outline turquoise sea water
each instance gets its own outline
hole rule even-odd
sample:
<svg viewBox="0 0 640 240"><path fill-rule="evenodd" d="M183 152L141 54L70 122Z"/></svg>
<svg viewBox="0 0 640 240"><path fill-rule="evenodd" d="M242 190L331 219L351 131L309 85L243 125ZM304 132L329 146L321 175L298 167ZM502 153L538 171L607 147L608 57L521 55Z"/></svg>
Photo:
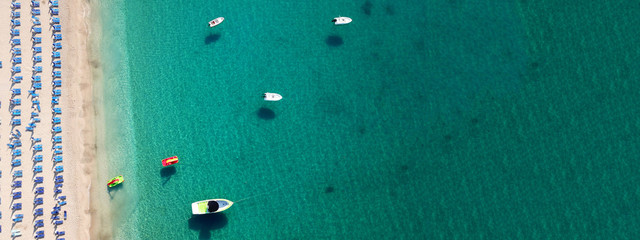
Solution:
<svg viewBox="0 0 640 240"><path fill-rule="evenodd" d="M637 239L640 226L640 163L640 96L640 48L638 42L640 6L636 1L558 3L554 1L462 1L458 0L344 1L121 1L98 2L103 20L104 111L104 140L99 153L109 159L105 175L124 174L127 180L120 189L110 192L115 212L114 239ZM207 218L191 218L190 203L208 198L225 198L237 202L229 211ZM175 168L161 169L160 160L177 154L181 161ZM279 102L262 102L262 92L278 92L285 98ZM338 15L354 18L351 25L336 27L329 21ZM227 19L219 27L209 28L206 22L221 15Z"/></svg>

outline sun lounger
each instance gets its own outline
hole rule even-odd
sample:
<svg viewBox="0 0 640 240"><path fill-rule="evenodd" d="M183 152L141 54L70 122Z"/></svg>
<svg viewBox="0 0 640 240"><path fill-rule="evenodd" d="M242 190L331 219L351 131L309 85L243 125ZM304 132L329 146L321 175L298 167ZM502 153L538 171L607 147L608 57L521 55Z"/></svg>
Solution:
<svg viewBox="0 0 640 240"><path fill-rule="evenodd" d="M51 100L52 104L56 105L59 104L59 97L55 96L53 97L52 98L52 102Z"/></svg>
<svg viewBox="0 0 640 240"><path fill-rule="evenodd" d="M14 203L11 208L13 210L21 210L22 208L22 203Z"/></svg>
<svg viewBox="0 0 640 240"><path fill-rule="evenodd" d="M13 88L15 89L11 89L12 95L20 95L21 93L21 89L19 88Z"/></svg>
<svg viewBox="0 0 640 240"><path fill-rule="evenodd" d="M39 209L35 209L34 212L34 216L43 216L43 208L37 208Z"/></svg>
<svg viewBox="0 0 640 240"><path fill-rule="evenodd" d="M15 199L21 199L21 192L16 192L12 193L12 198Z"/></svg>
<svg viewBox="0 0 640 240"><path fill-rule="evenodd" d="M40 123L41 121L41 119L39 118L32 118L31 122L32 120L32 123L36 124L34 123Z"/></svg>
<svg viewBox="0 0 640 240"><path fill-rule="evenodd" d="M13 167L16 167L21 166L21 160L19 159L13 159L11 163L12 168Z"/></svg>
<svg viewBox="0 0 640 240"><path fill-rule="evenodd" d="M43 205L43 198L41 197L36 198L34 200L34 204L35 206L42 205Z"/></svg>
<svg viewBox="0 0 640 240"><path fill-rule="evenodd" d="M22 181L18 180L14 180L12 183L12 187L14 188L18 188L22 187Z"/></svg>
<svg viewBox="0 0 640 240"><path fill-rule="evenodd" d="M20 35L20 33L19 29L12 29L10 30L10 34L12 37L16 37Z"/></svg>
<svg viewBox="0 0 640 240"><path fill-rule="evenodd" d="M41 73L43 68L41 67L43 66L33 66L33 72L36 73ZM34 77L38 77L40 80L40 76L32 76L32 82L34 78Z"/></svg>
<svg viewBox="0 0 640 240"><path fill-rule="evenodd" d="M14 98L16 99L11 99L10 103L13 105L21 105L21 99L19 98Z"/></svg>
<svg viewBox="0 0 640 240"><path fill-rule="evenodd" d="M62 81L60 80L54 80L53 82L52 80L52 85L55 87L61 87L62 85Z"/></svg>
<svg viewBox="0 0 640 240"><path fill-rule="evenodd" d="M18 38L14 39L11 39L11 42L12 46L21 45L21 40Z"/></svg>
<svg viewBox="0 0 640 240"><path fill-rule="evenodd" d="M22 236L22 234L20 230L16 229L15 229L11 231L11 237L14 238Z"/></svg>
<svg viewBox="0 0 640 240"><path fill-rule="evenodd" d="M61 90L59 89L54 89L53 91L52 89L52 94L55 96L60 96L61 94Z"/></svg>
<svg viewBox="0 0 640 240"><path fill-rule="evenodd" d="M36 63L38 63L42 62L42 57L39 55L37 55L33 57L33 61Z"/></svg>
<svg viewBox="0 0 640 240"><path fill-rule="evenodd" d="M62 34L54 34L54 39L53 37L54 41L58 41L62 40Z"/></svg>
<svg viewBox="0 0 640 240"><path fill-rule="evenodd" d="M60 220L56 221L55 220L54 225L60 225L64 222Z"/></svg>
<svg viewBox="0 0 640 240"><path fill-rule="evenodd" d="M59 51L56 51L52 52L52 58L54 59L59 58L61 57L61 53Z"/></svg>
<svg viewBox="0 0 640 240"><path fill-rule="evenodd" d="M21 24L20 20L18 19L12 19L11 21L11 25L14 27L20 26Z"/></svg>
<svg viewBox="0 0 640 240"><path fill-rule="evenodd" d="M31 7L40 7L40 2L37 0L31 0Z"/></svg>
<svg viewBox="0 0 640 240"><path fill-rule="evenodd" d="M52 118L52 122L55 126L55 124L60 124L61 122L61 118L59 117L54 117Z"/></svg>
<svg viewBox="0 0 640 240"><path fill-rule="evenodd" d="M13 176L14 178L18 178L23 176L22 170L16 170L14 171L13 172Z"/></svg>
<svg viewBox="0 0 640 240"><path fill-rule="evenodd" d="M22 58L20 57L13 57L11 60L12 63L15 64L21 64L22 62Z"/></svg>
<svg viewBox="0 0 640 240"><path fill-rule="evenodd" d="M11 121L11 125L13 126L17 126L21 125L21 119L12 119Z"/></svg>
<svg viewBox="0 0 640 240"><path fill-rule="evenodd" d="M54 24L52 28L53 32L61 32L61 25L59 24Z"/></svg>
<svg viewBox="0 0 640 240"><path fill-rule="evenodd" d="M66 205L67 202L65 201L61 201L58 203L61 207L62 206Z"/></svg>
<svg viewBox="0 0 640 240"><path fill-rule="evenodd" d="M56 126L52 128L52 132L54 133L58 133L62 132L62 128L60 126Z"/></svg>
<svg viewBox="0 0 640 240"><path fill-rule="evenodd" d="M33 159L34 162L37 163L44 161L43 160L43 155L35 155Z"/></svg>
<svg viewBox="0 0 640 240"><path fill-rule="evenodd" d="M44 187L37 187L34 192L37 196L38 195L44 194Z"/></svg>
<svg viewBox="0 0 640 240"><path fill-rule="evenodd" d="M40 9L35 9L35 8L31 10L31 14L34 16L39 16L41 13Z"/></svg>
<svg viewBox="0 0 640 240"><path fill-rule="evenodd" d="M42 48L40 47L34 47L36 46L32 47L33 52L36 53L42 53Z"/></svg>
<svg viewBox="0 0 640 240"><path fill-rule="evenodd" d="M62 112L61 113L61 108L53 108L53 110L52 110L54 114L61 114Z"/></svg>
<svg viewBox="0 0 640 240"><path fill-rule="evenodd" d="M11 77L12 82L15 83L20 83L22 81L23 77L21 76L15 76Z"/></svg>
<svg viewBox="0 0 640 240"><path fill-rule="evenodd" d="M62 48L62 43L60 42L57 42L53 43L53 48L54 50L58 50Z"/></svg>
<svg viewBox="0 0 640 240"><path fill-rule="evenodd" d="M63 201L66 200L66 195L62 195L64 196L59 196L58 199L59 201Z"/></svg>
<svg viewBox="0 0 640 240"><path fill-rule="evenodd" d="M35 45L36 44L42 43L42 38L40 37L32 37L32 41Z"/></svg>
<svg viewBox="0 0 640 240"><path fill-rule="evenodd" d="M19 109L13 109L11 112L12 116L20 116L21 114L21 110Z"/></svg>
<svg viewBox="0 0 640 240"><path fill-rule="evenodd" d="M52 74L53 77L56 78L60 78L61 76L61 71L53 71Z"/></svg>
<svg viewBox="0 0 640 240"><path fill-rule="evenodd" d="M58 165L60 166L55 166L54 171L55 173L59 173L64 172L64 169L62 165Z"/></svg>
<svg viewBox="0 0 640 240"><path fill-rule="evenodd" d="M55 156L53 158L53 162L55 163L59 163L63 162L63 157L60 155Z"/></svg>
<svg viewBox="0 0 640 240"><path fill-rule="evenodd" d="M57 8L51 8L50 10L50 14L53 15L59 15L59 9Z"/></svg>
<svg viewBox="0 0 640 240"><path fill-rule="evenodd" d="M34 174L35 173L41 173L42 171L42 167L41 165L37 165L33 167Z"/></svg>
<svg viewBox="0 0 640 240"><path fill-rule="evenodd" d="M55 150L53 154L56 155L64 154L63 153L63 151L61 150Z"/></svg>
<svg viewBox="0 0 640 240"><path fill-rule="evenodd" d="M21 15L19 11L12 11L11 13L11 17L14 18L20 18Z"/></svg>
<svg viewBox="0 0 640 240"><path fill-rule="evenodd" d="M58 0L49 0L50 7L58 7Z"/></svg>
<svg viewBox="0 0 640 240"><path fill-rule="evenodd" d="M38 98L34 98L31 100L33 105L37 105L41 103L40 102ZM41 82L37 82L32 84L35 86L36 84L36 83L41 85Z"/></svg>
<svg viewBox="0 0 640 240"><path fill-rule="evenodd" d="M34 27L36 26L32 27L32 33L37 34L43 33L42 32L42 28L40 27Z"/></svg>
<svg viewBox="0 0 640 240"><path fill-rule="evenodd" d="M21 55L21 48L12 48L12 54L15 55Z"/></svg>
<svg viewBox="0 0 640 240"><path fill-rule="evenodd" d="M37 90L41 90L42 88L42 83L38 82L34 83L32 83L32 85L33 89ZM39 104L39 101L38 102Z"/></svg>
<svg viewBox="0 0 640 240"><path fill-rule="evenodd" d="M19 2L12 2L11 4L11 8L14 9L20 9L21 7L21 3Z"/></svg>
<svg viewBox="0 0 640 240"><path fill-rule="evenodd" d="M43 183L43 177L38 176L36 177L33 178L34 183Z"/></svg>
<svg viewBox="0 0 640 240"><path fill-rule="evenodd" d="M31 20L34 25L41 25L41 23L38 17L34 16L32 16Z"/></svg>
<svg viewBox="0 0 640 240"><path fill-rule="evenodd" d="M21 71L21 67L19 66L13 66L11 69L12 73L20 73Z"/></svg>
<svg viewBox="0 0 640 240"><path fill-rule="evenodd" d="M52 17L50 23L53 24L59 24L60 22L60 18L56 17Z"/></svg>

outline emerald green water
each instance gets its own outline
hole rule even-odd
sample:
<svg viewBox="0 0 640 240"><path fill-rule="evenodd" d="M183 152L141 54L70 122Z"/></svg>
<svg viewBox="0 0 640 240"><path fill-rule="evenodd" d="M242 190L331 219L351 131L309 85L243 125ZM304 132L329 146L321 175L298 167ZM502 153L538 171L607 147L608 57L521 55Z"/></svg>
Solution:
<svg viewBox="0 0 640 240"><path fill-rule="evenodd" d="M107 172L125 174L127 181L120 190L110 192L115 210L114 239L638 239L639 201L640 85L638 34L640 7L634 0L618 3L535 1L488 3L481 1L231 1L112 1L100 4L104 26L104 47L105 155L126 160L126 165L114 159ZM192 218L190 203L209 198L225 198L237 202L229 211L207 218ZM175 155L181 158L176 168L161 169L160 159ZM354 18L350 25L335 27L329 21L338 15ZM264 102L261 93L278 92L285 98L279 102ZM221 15L227 19L218 27L209 28L206 22Z"/></svg>

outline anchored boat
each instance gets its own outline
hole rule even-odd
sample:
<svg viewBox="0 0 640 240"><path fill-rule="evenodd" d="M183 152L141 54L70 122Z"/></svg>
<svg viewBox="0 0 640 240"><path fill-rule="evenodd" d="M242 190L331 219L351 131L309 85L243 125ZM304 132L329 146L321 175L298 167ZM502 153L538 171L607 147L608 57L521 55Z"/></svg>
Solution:
<svg viewBox="0 0 640 240"><path fill-rule="evenodd" d="M348 17L337 17L332 20L332 22L336 25L344 25L349 23L352 22L352 19Z"/></svg>
<svg viewBox="0 0 640 240"><path fill-rule="evenodd" d="M282 99L282 96L280 94L274 93L270 93L268 92L263 94L263 97L265 101L278 101Z"/></svg>
<svg viewBox="0 0 640 240"><path fill-rule="evenodd" d="M120 184L124 181L124 179L122 175L115 177L110 180L107 184L108 187L114 187Z"/></svg>
<svg viewBox="0 0 640 240"><path fill-rule="evenodd" d="M172 156L174 157L170 157L162 160L162 164L164 168L165 167L170 166L175 164L179 161L177 156Z"/></svg>
<svg viewBox="0 0 640 240"><path fill-rule="evenodd" d="M225 199L212 199L208 200L205 200L192 203L192 212L194 215L198 215L211 214L221 212L227 209L233 205L233 202Z"/></svg>
<svg viewBox="0 0 640 240"><path fill-rule="evenodd" d="M212 27L219 25L220 23L224 21L224 17L219 17L214 19L210 21L209 22L209 26Z"/></svg>

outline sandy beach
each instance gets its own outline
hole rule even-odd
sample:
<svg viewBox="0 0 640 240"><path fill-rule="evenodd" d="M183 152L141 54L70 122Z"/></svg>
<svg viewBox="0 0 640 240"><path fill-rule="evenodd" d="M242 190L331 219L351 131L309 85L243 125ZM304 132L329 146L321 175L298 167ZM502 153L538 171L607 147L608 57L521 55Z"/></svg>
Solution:
<svg viewBox="0 0 640 240"><path fill-rule="evenodd" d="M91 220L90 193L95 165L94 157L95 147L94 115L92 96L92 77L87 43L89 34L89 6L85 1L75 0L60 1L58 16L51 15L49 1L40 1L40 7L32 7L30 1L20 0L21 8L12 8L10 1L0 4L0 40L4 45L1 56L0 83L0 140L5 149L0 153L2 175L0 182L0 210L2 214L0 239L10 239L12 230L20 230L23 236L29 237L43 230L44 239L56 239L56 231L64 231L65 239L91 239ZM62 34L62 50L53 50L54 34ZM62 31L55 33L49 21L54 17L59 17ZM32 19L32 9L40 9L40 14L33 15L40 19L41 25L35 24ZM33 76L41 76L41 89L34 89ZM52 211L56 206L60 207L58 225L52 219L55 215ZM54 90L60 90L59 104L53 104ZM55 68L51 63L56 60L62 61L61 68ZM62 86L54 87L53 80L62 80ZM19 36L9 35L11 29L19 30ZM32 33L32 27L41 27L41 33ZM11 72L13 66L22 68L20 73ZM52 123L54 116L62 119L60 124ZM60 58L52 57L53 51L60 51ZM53 143L55 136L61 137L62 143ZM20 45L12 45L12 39L20 39ZM42 53L35 53L32 47L41 47ZM53 77L53 71L61 71L61 77ZM53 127L61 127L61 133L53 133ZM57 156L62 156L62 161L56 163L52 160ZM55 176L62 176L64 182L55 182ZM19 27L11 23L12 19L21 21ZM21 63L12 63L12 58L21 58ZM53 114L54 108L61 108L61 114ZM14 89L21 89L21 94L11 94ZM32 37L41 37L41 43L36 43ZM35 66L42 66L42 72L33 70ZM35 177L42 177L42 183L36 183ZM28 129L31 123L36 123L32 131ZM36 227L38 220L43 220L43 225ZM41 62L35 60L34 56L41 56ZM33 203L42 197L42 204ZM59 200L61 196L66 196L66 202ZM12 105L17 98L22 103ZM21 54L16 54L16 48L20 48ZM13 176L22 170L22 176ZM20 82L11 80L22 77ZM40 173L33 168L42 168ZM68 213L65 220L63 212ZM63 153L54 153L58 149ZM21 197L15 197L19 191ZM55 188L62 192L55 193ZM22 220L17 219L22 213ZM42 193L35 192L43 189Z"/></svg>

